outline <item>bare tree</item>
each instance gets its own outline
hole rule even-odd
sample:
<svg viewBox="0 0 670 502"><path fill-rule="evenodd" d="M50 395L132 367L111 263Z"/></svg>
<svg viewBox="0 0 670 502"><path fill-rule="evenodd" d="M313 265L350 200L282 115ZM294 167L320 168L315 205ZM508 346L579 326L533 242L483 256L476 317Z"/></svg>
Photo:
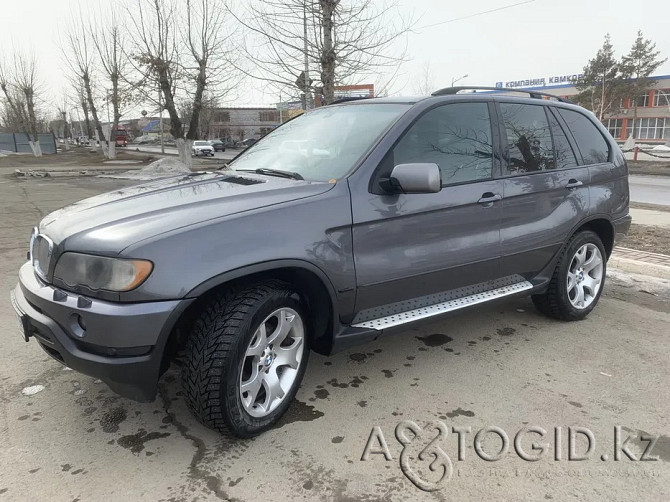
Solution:
<svg viewBox="0 0 670 502"><path fill-rule="evenodd" d="M306 94L305 105L309 104L309 94L313 92L320 96L326 104L334 100L336 85L358 81L378 75L384 69L398 67L405 59L404 47L397 47L413 25L413 21L398 15L398 5L395 1L380 6L371 0L255 0L250 2L244 14L236 14L236 18L255 36L257 44L248 43L243 47L255 67L249 74L272 83L281 88L288 86L297 87ZM309 65L317 66L318 81L310 79Z"/></svg>
<svg viewBox="0 0 670 502"><path fill-rule="evenodd" d="M7 105L15 118L29 138L29 144L33 153L37 157L41 157L42 153L38 135L39 131L36 107L36 101L39 91L38 87L37 64L34 54L29 56L19 53L14 53L12 69L10 71L5 63L0 63L0 88L3 92Z"/></svg>
<svg viewBox="0 0 670 502"><path fill-rule="evenodd" d="M94 97L94 79L93 75L95 62L94 44L90 33L81 11L77 15L73 16L65 31L61 45L61 49L63 53L63 59L70 73L69 78L75 86L82 85L86 103L93 119L93 124L105 157L109 155L105 136L99 119ZM91 137L93 147L95 144L95 139Z"/></svg>
<svg viewBox="0 0 670 502"><path fill-rule="evenodd" d="M4 98L3 117L3 122L5 126L10 132L14 132L18 130L28 130L26 117L24 100L14 84L14 80L13 75L6 61L0 60L0 90L2 90Z"/></svg>
<svg viewBox="0 0 670 502"><path fill-rule="evenodd" d="M149 99L158 87L163 98L163 105L170 118L170 132L174 138L181 161L190 166L192 162L191 156L192 142L198 137L201 112L203 108L203 97L206 91L216 95L225 94L236 82L235 73L229 62L233 53L228 49L232 32L226 23L225 15L228 11L224 0L188 0L182 3L175 0L138 0L138 14L133 20L132 40L136 67L143 75L143 85L147 90L146 94ZM179 114L178 103L181 96L186 96L191 104L187 129L183 115Z"/></svg>
<svg viewBox="0 0 670 502"><path fill-rule="evenodd" d="M420 95L429 95L435 91L436 87L434 83L434 75L431 67L429 62L425 62L421 67L421 71L418 77L418 81L415 82L414 91L415 92Z"/></svg>
<svg viewBox="0 0 670 502"><path fill-rule="evenodd" d="M129 80L129 73L131 69L124 47L125 43L125 32L116 9L112 7L110 11L104 14L105 20L98 20L90 31L91 39L95 47L100 65L105 78L105 88L107 101L112 107L112 120L109 131L108 158L112 159L116 157L116 139L118 127L122 114L122 107L127 103L130 91ZM110 83L110 88L107 88L106 83Z"/></svg>

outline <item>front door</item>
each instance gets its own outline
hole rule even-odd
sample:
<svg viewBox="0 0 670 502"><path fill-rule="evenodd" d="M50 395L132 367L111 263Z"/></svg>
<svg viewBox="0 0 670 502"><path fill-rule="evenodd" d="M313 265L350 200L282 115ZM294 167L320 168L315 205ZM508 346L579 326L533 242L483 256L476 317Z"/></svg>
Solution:
<svg viewBox="0 0 670 502"><path fill-rule="evenodd" d="M482 282L500 277L500 231L502 181L493 179L494 152L489 103L472 101L446 104L427 110L408 128L385 157L368 189L352 189L353 243L357 280L356 312ZM375 180L389 174L394 166L408 163L435 163L440 167L443 187L439 193L425 194L385 194L378 189Z"/></svg>

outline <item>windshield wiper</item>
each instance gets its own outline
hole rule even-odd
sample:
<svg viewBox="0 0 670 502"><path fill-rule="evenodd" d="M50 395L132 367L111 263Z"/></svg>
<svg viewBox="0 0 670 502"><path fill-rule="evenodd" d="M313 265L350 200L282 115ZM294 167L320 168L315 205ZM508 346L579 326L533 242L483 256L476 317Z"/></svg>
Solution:
<svg viewBox="0 0 670 502"><path fill-rule="evenodd" d="M238 171L251 172L255 172L256 174L260 174L280 177L293 179L298 180L304 180L303 176L298 173L294 172L274 169L263 168L259 168L254 170L240 170Z"/></svg>

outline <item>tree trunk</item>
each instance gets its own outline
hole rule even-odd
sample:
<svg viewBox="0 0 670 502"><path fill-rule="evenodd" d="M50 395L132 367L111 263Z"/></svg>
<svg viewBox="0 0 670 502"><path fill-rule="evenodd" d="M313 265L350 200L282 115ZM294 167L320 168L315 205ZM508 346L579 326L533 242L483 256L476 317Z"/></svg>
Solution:
<svg viewBox="0 0 670 502"><path fill-rule="evenodd" d="M42 155L41 148L39 144L39 140L37 128L37 121L34 106L34 95L32 89L25 88L24 93L26 100L26 106L28 110L28 123L30 130L29 132L32 137L32 142L31 147L35 157L41 157Z"/></svg>
<svg viewBox="0 0 670 502"><path fill-rule="evenodd" d="M92 141L94 136L89 117L89 112L88 107L87 100L82 94L81 99L81 103L86 129L86 134L89 140Z"/></svg>
<svg viewBox="0 0 670 502"><path fill-rule="evenodd" d="M604 117L605 103L605 97L606 93L605 84L606 75L604 72L602 76L601 87L601 95L600 108L599 119L602 123Z"/></svg>
<svg viewBox="0 0 670 502"><path fill-rule="evenodd" d="M108 159L116 159L116 144L117 132L120 119L119 102L118 75L113 75L111 79L112 81L112 97L111 95L113 110L113 121L110 127L109 140Z"/></svg>
<svg viewBox="0 0 670 502"><path fill-rule="evenodd" d="M189 127L186 137L187 139L192 140L199 139L197 137L199 130L200 117L202 109L202 100L206 83L206 68L204 63L200 62L199 74L196 83L196 91L194 97Z"/></svg>
<svg viewBox="0 0 670 502"><path fill-rule="evenodd" d="M106 141L102 127L98 117L97 110L93 99L90 79L87 74L83 79L84 84L88 103L93 118L93 122L96 130L98 134L98 139L104 155L106 157L108 157L108 145ZM94 137L92 141L95 141Z"/></svg>
<svg viewBox="0 0 670 502"><path fill-rule="evenodd" d="M333 14L340 0L320 0L323 36L322 41L322 48L320 61L321 71L321 76L324 104L331 104L334 100L335 63L336 63L335 53L333 49L333 29L334 25L333 18Z"/></svg>
<svg viewBox="0 0 670 502"><path fill-rule="evenodd" d="M63 125L62 136L64 141L63 145L65 150L68 151L70 150L70 144L68 140L68 126L66 118L64 118L63 121Z"/></svg>
<svg viewBox="0 0 670 502"><path fill-rule="evenodd" d="M175 140L175 142L179 155L179 160L191 169L193 163L191 154L192 148L192 139L185 139L183 126L175 105L174 99L167 74L164 66L158 66L157 71L162 94L164 99L164 109L168 111L170 122L170 132Z"/></svg>
<svg viewBox="0 0 670 502"><path fill-rule="evenodd" d="M179 160L187 166L187 167L192 168L192 152L193 140L181 138L177 138L175 141L176 147L178 151L179 156Z"/></svg>

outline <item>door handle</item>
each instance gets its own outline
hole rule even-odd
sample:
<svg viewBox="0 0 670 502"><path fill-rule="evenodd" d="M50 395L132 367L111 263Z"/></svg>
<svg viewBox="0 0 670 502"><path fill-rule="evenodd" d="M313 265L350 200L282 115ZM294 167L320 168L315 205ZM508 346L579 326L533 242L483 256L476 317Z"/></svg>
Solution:
<svg viewBox="0 0 670 502"><path fill-rule="evenodd" d="M485 192L477 202L487 207L491 206L493 203L502 199L502 196L499 194L495 194L491 192Z"/></svg>
<svg viewBox="0 0 670 502"><path fill-rule="evenodd" d="M578 187L583 185L583 182L577 180L573 178L569 180L566 186L567 189L570 189Z"/></svg>

